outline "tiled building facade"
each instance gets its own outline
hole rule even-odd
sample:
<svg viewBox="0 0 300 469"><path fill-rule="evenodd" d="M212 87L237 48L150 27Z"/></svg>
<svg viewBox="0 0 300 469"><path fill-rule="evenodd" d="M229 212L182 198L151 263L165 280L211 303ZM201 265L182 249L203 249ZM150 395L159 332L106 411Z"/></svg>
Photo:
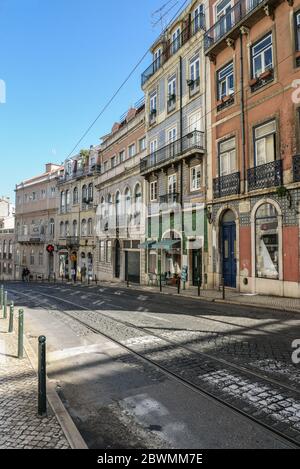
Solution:
<svg viewBox="0 0 300 469"><path fill-rule="evenodd" d="M209 282L211 286L218 286L223 278L226 285L245 292L299 296L299 179L300 94L297 89L300 72L299 63L300 35L299 19L300 1L275 1L258 0L254 2L224 0L219 2L211 1L209 7L211 26L205 35L205 52L210 61L212 117L211 136L212 143L210 184L207 203L211 212Z"/></svg>

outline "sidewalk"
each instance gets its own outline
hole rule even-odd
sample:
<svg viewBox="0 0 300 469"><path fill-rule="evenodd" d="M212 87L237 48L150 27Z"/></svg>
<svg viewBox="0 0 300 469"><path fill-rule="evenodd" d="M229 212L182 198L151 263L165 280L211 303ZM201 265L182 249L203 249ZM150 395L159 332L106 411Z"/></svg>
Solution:
<svg viewBox="0 0 300 469"><path fill-rule="evenodd" d="M17 359L17 340L16 333L11 334L7 333L8 324L8 320L3 319L2 312L0 309L0 428L0 449L69 449L70 447L59 424L49 405L48 408L48 416L43 418L38 417L37 412L37 377L25 352L23 359Z"/></svg>
<svg viewBox="0 0 300 469"><path fill-rule="evenodd" d="M300 299L294 298L270 296L254 294L245 294L237 292L231 289L225 289L225 301L222 297L222 289L208 290L200 289L200 299L198 296L198 287L191 287L186 290L180 290L180 296L214 302L218 303L235 304L243 306L261 307L270 309L274 309L282 311L300 312ZM159 293L159 287L155 286L146 286L135 284L130 284L129 288L133 290L143 291L147 291L155 293ZM126 288L127 284L125 282L119 283L107 282L103 282L98 283L98 286L107 286L117 288ZM162 293L171 295L178 296L177 287L167 286L163 285L162 289Z"/></svg>

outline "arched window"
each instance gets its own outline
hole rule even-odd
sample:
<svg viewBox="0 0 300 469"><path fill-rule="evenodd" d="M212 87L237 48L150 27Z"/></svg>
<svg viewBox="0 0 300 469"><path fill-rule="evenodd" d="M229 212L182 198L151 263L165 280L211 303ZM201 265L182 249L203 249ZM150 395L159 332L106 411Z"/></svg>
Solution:
<svg viewBox="0 0 300 469"><path fill-rule="evenodd" d="M276 209L271 203L265 203L258 208L255 215L255 226L256 248L256 276L260 278L279 279L279 233L278 214Z"/></svg>
<svg viewBox="0 0 300 469"><path fill-rule="evenodd" d="M108 225L111 229L112 228L114 224L113 215L113 201L111 193L110 195L109 193L107 201L108 205Z"/></svg>
<svg viewBox="0 0 300 469"><path fill-rule="evenodd" d="M87 191L87 187L85 184L82 188L82 201L83 203L87 203L88 199Z"/></svg>
<svg viewBox="0 0 300 469"><path fill-rule="evenodd" d="M119 227L120 225L120 215L121 211L120 202L121 202L120 197L120 193L119 190L116 194L115 200L116 208L116 226Z"/></svg>
<svg viewBox="0 0 300 469"><path fill-rule="evenodd" d="M93 201L93 183L90 183L88 187L88 201L91 202Z"/></svg>
<svg viewBox="0 0 300 469"><path fill-rule="evenodd" d="M68 190L66 190L66 206L67 212L70 208L70 191Z"/></svg>
<svg viewBox="0 0 300 469"><path fill-rule="evenodd" d="M53 218L51 218L49 222L49 234L51 238L53 238L55 234L55 222Z"/></svg>
<svg viewBox="0 0 300 469"><path fill-rule="evenodd" d="M92 236L93 234L93 221L90 217L88 220L88 229L87 227L88 231L88 236Z"/></svg>
<svg viewBox="0 0 300 469"><path fill-rule="evenodd" d="M30 253L30 265L34 265L35 261L34 250L32 249Z"/></svg>
<svg viewBox="0 0 300 469"><path fill-rule="evenodd" d="M87 236L87 223L85 219L83 219L81 223L81 235L85 237Z"/></svg>
<svg viewBox="0 0 300 469"><path fill-rule="evenodd" d="M67 220L65 223L65 236L70 236L70 230L69 223Z"/></svg>
<svg viewBox="0 0 300 469"><path fill-rule="evenodd" d="M127 188L125 192L125 208L126 224L129 224L129 222L131 218L131 193L129 188Z"/></svg>
<svg viewBox="0 0 300 469"><path fill-rule="evenodd" d="M78 236L78 224L76 220L74 220L73 223L73 236L76 237Z"/></svg>
<svg viewBox="0 0 300 469"><path fill-rule="evenodd" d="M73 205L79 204L77 203L79 202L78 195L78 189L76 186L73 191Z"/></svg>
<svg viewBox="0 0 300 469"><path fill-rule="evenodd" d="M64 227L64 223L62 220L60 223L60 237L61 237L63 238L65 234Z"/></svg>
<svg viewBox="0 0 300 469"><path fill-rule="evenodd" d="M6 259L7 257L7 247L6 240L4 240L3 243L3 258Z"/></svg>
<svg viewBox="0 0 300 469"><path fill-rule="evenodd" d="M141 185L139 184L137 184L135 188L134 198L135 208L135 223L138 225L140 225L141 210L142 194L141 189Z"/></svg>
<svg viewBox="0 0 300 469"><path fill-rule="evenodd" d="M65 193L63 190L60 195L60 208L62 212L65 210Z"/></svg>

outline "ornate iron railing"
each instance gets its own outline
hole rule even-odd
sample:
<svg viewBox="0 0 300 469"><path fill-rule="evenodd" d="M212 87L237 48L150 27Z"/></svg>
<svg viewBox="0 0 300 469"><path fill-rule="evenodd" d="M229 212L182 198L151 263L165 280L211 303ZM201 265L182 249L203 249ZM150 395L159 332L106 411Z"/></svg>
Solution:
<svg viewBox="0 0 300 469"><path fill-rule="evenodd" d="M265 164L257 166L248 170L247 174L248 186L248 190L251 191L257 189L262 189L270 187L282 185L282 160L275 160L275 161Z"/></svg>
<svg viewBox="0 0 300 469"><path fill-rule="evenodd" d="M58 184L62 184L69 181L75 180L82 177L86 176L90 176L95 174L99 174L101 171L101 166L99 165L94 165L94 166L83 168L79 168L76 170L68 174L66 173L62 174L58 179Z"/></svg>
<svg viewBox="0 0 300 469"><path fill-rule="evenodd" d="M205 144L204 132L194 130L183 137L165 146L149 155L141 160L140 165L140 172L143 173L173 159L186 152L193 149L197 149L204 152Z"/></svg>
<svg viewBox="0 0 300 469"><path fill-rule="evenodd" d="M295 155L293 159L293 181L296 182L300 182L300 153L299 155Z"/></svg>
<svg viewBox="0 0 300 469"><path fill-rule="evenodd" d="M79 246L80 242L80 240L79 236L67 236L66 239L66 246L69 247Z"/></svg>
<svg viewBox="0 0 300 469"><path fill-rule="evenodd" d="M205 33L204 40L204 47L205 51L206 51L224 37L245 17L257 8L257 7L266 0L240 0Z"/></svg>
<svg viewBox="0 0 300 469"><path fill-rule="evenodd" d="M142 86L156 73L169 58L176 54L179 49L193 36L200 30L205 30L205 14L200 14L197 18L190 22L187 27L185 27L177 38L171 42L165 41L164 46L162 53L142 74L141 83L142 81Z"/></svg>
<svg viewBox="0 0 300 469"><path fill-rule="evenodd" d="M240 172L236 172L231 174L219 177L213 180L213 190L214 198L218 198L231 195L236 195L240 193Z"/></svg>

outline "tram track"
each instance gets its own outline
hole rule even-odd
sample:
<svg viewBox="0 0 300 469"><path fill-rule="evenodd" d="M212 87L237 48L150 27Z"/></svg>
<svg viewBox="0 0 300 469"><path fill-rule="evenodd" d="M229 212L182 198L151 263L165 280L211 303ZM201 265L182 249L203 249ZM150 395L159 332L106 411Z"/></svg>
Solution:
<svg viewBox="0 0 300 469"><path fill-rule="evenodd" d="M270 415L267 415L268 424L261 416L257 417L257 409L249 407L249 403L245 405L239 405L227 395L224 399L224 393L215 390L201 380L203 369L209 374L230 368L234 373L238 373L237 377L245 376L253 378L260 383L264 382L278 394L285 395L282 400L295 399L300 410L300 400L294 398L300 394L299 390L258 373L203 352L196 351L177 342L161 336L149 328L136 325L130 322L114 318L99 310L92 311L87 307L66 299L38 291L33 293L49 299L55 302L62 302L82 311L87 311L94 316L82 320L78 311L68 311L58 308L59 312L80 324L92 332L103 336L117 344L129 353L134 355L197 392L205 395L249 419L281 438L300 448L300 430L290 429L288 423L283 431L279 429L277 421L271 422ZM96 327L95 318L99 316L122 327L136 331L140 334L137 338L122 340L117 339L112 333L108 333L103 329ZM186 363L193 358L192 374L184 373L181 366L168 363L168 358L162 358L158 355L167 353L171 351L189 353L185 358ZM14 295L27 297L33 302L50 312L44 302L32 297L32 294L18 291L8 288ZM149 336L155 338L154 349L149 352L146 347L152 346ZM197 363L201 357L201 367L197 370ZM146 345L141 338L146 337ZM198 376L200 371L200 380Z"/></svg>

